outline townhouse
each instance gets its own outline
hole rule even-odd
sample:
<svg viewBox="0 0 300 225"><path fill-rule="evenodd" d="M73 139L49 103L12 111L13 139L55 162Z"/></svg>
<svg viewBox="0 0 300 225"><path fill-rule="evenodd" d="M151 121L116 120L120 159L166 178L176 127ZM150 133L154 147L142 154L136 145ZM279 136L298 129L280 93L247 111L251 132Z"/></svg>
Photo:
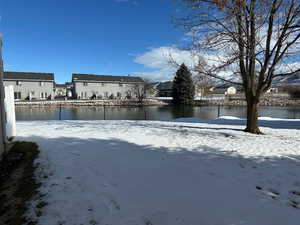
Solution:
<svg viewBox="0 0 300 225"><path fill-rule="evenodd" d="M126 76L97 75L93 74L72 74L73 90L74 98L81 99L128 99L137 97L138 93L144 92L144 81L140 77Z"/></svg>
<svg viewBox="0 0 300 225"><path fill-rule="evenodd" d="M3 81L5 86L12 85L14 89L14 96L16 100L22 100L27 99L25 100L44 99L54 99L54 73L43 73L21 72L4 72Z"/></svg>

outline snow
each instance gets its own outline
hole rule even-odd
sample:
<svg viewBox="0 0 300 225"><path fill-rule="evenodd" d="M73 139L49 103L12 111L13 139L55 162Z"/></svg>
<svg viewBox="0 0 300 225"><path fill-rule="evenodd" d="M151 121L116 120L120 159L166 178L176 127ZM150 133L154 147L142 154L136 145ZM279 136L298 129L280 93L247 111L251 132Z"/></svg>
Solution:
<svg viewBox="0 0 300 225"><path fill-rule="evenodd" d="M153 99L160 100L173 100L173 97L156 97Z"/></svg>
<svg viewBox="0 0 300 225"><path fill-rule="evenodd" d="M217 100L225 100L226 98L226 96L198 96L200 97L195 97L194 100L212 100L210 101Z"/></svg>
<svg viewBox="0 0 300 225"><path fill-rule="evenodd" d="M133 102L132 100L124 99L106 99L100 100L96 99L92 100L82 99L78 99L80 100L58 100L60 101L54 100L44 100L26 101L15 101L15 105L55 105L74 104L103 104L111 104L115 103L116 104L123 102L129 102L127 103ZM148 99L146 100L153 101L153 99L152 99Z"/></svg>
<svg viewBox="0 0 300 225"><path fill-rule="evenodd" d="M29 217L38 219L38 224L45 225L63 224L68 225L90 224L117 225L273 225L299 225L300 207L300 196L296 194L300 189L300 120L276 120L268 118L261 118L262 130L266 135L259 136L242 132L245 121L230 117L213 120L201 120L196 118L180 119L173 121L41 121L17 122L18 135L17 139L37 142L42 150L38 160L39 170L37 174L42 184L40 191L46 195L41 199L48 203L42 210L42 216L36 217L36 206L41 200L35 199L30 206Z"/></svg>

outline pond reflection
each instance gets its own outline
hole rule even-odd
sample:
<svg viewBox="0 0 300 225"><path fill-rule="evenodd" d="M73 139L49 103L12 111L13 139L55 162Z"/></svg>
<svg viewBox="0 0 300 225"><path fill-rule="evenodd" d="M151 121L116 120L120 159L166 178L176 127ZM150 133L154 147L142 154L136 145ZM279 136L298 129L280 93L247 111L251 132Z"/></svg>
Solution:
<svg viewBox="0 0 300 225"><path fill-rule="evenodd" d="M60 108L16 108L16 116L17 120L57 120L60 118L63 120L125 120L168 120L185 117L197 117L203 119L213 119L219 116L234 116L240 118L245 118L246 114L246 107L242 106L219 106L183 106L177 107L169 105L167 106L156 106L134 107L117 107L119 106L104 107L100 106L96 107L90 107L86 106L70 108L62 108L60 113ZM259 116L277 118L296 119L300 119L300 107L283 107L261 106L259 109Z"/></svg>

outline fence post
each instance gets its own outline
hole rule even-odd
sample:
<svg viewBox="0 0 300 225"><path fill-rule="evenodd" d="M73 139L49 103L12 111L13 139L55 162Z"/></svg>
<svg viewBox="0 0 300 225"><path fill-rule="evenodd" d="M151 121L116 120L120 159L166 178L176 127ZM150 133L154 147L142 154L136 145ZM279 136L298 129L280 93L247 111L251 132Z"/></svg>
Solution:
<svg viewBox="0 0 300 225"><path fill-rule="evenodd" d="M61 105L60 103L59 112L59 120L61 120Z"/></svg>
<svg viewBox="0 0 300 225"><path fill-rule="evenodd" d="M104 114L104 120L106 120L106 110L105 103L103 104Z"/></svg>
<svg viewBox="0 0 300 225"><path fill-rule="evenodd" d="M220 116L220 104L218 104L218 119Z"/></svg>
<svg viewBox="0 0 300 225"><path fill-rule="evenodd" d="M6 135L8 139L16 136L16 120L15 111L14 94L14 90L12 85L10 85L4 87L5 92L5 96L4 103L6 115Z"/></svg>

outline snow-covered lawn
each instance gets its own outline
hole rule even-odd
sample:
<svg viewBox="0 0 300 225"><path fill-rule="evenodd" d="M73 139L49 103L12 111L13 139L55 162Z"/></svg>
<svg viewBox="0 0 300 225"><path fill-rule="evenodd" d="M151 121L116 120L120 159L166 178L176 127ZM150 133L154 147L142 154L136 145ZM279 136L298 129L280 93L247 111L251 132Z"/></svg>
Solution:
<svg viewBox="0 0 300 225"><path fill-rule="evenodd" d="M258 136L242 132L244 121L233 118L206 121L194 119L187 119L172 121L47 121L17 122L18 140L28 140L37 142L42 152L38 160L41 170L39 174L42 183L41 192L46 194L42 199L32 202L30 215L33 219L37 210L36 205L42 200L48 203L42 210L42 214L38 219L38 225L77 225L82 224L123 225L300 225L300 120L272 120L264 118L262 131L267 134Z"/></svg>

